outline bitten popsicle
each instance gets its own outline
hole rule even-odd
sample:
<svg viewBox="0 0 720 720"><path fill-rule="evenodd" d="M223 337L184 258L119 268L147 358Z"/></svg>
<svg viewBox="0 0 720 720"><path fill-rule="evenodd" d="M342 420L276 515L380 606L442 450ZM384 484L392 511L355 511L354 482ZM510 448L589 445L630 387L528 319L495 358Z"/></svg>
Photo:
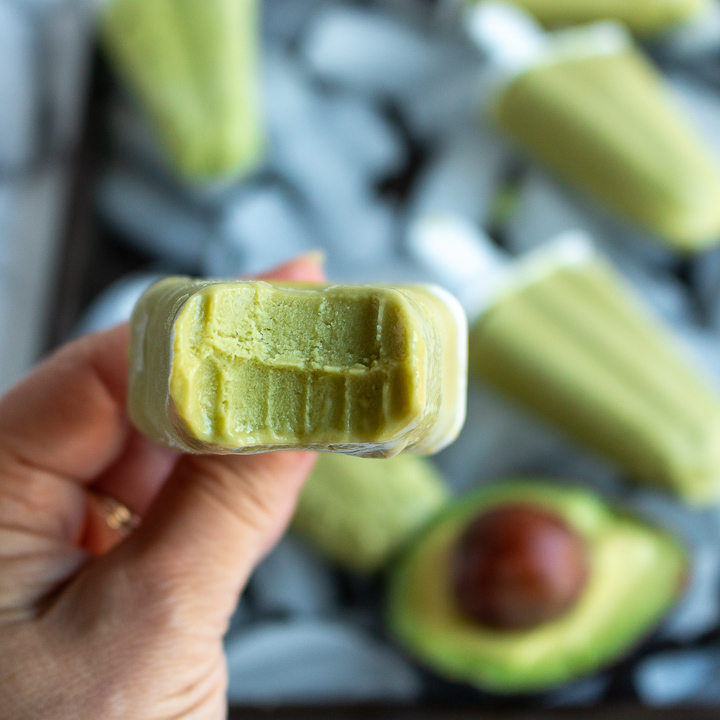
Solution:
<svg viewBox="0 0 720 720"><path fill-rule="evenodd" d="M390 457L406 449L417 454L435 453L454 439L464 422L467 363L467 325L461 306L450 294L434 286L352 286L292 284L258 281L212 281L173 276L153 285L138 302L132 317L129 405L133 423L151 439L185 451L203 453L253 453L286 448L334 451L368 457Z"/></svg>
<svg viewBox="0 0 720 720"><path fill-rule="evenodd" d="M466 267L476 266L475 275L453 290L463 301L470 318L470 368L474 375L588 448L620 465L633 480L666 488L691 503L704 506L720 500L720 397L707 380L678 351L670 333L646 310L611 266L600 257L581 234L566 236L513 263L470 225L453 219L433 218L418 222L414 229L413 245L416 254L438 267L436 248L450 256L462 252L454 247L463 244ZM474 241L478 259L474 264L469 257Z"/></svg>
<svg viewBox="0 0 720 720"><path fill-rule="evenodd" d="M496 66L497 82L488 108L494 124L532 157L557 173L574 187L588 193L606 207L683 253L696 252L720 243L720 165L697 131L686 121L662 76L619 24L603 23L546 34L516 7L497 3L480 3L469 8L465 21L470 35ZM515 38L510 50L497 39L509 35Z"/></svg>

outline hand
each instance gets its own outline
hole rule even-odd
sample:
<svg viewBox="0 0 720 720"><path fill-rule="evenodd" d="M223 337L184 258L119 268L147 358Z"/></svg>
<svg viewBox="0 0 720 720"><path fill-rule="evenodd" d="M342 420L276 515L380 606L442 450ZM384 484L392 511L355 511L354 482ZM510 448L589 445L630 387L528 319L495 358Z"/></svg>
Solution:
<svg viewBox="0 0 720 720"><path fill-rule="evenodd" d="M293 511L297 496L312 466L313 453L283 452L245 456L181 456L151 444L130 427L125 408L128 338L127 324L71 343L58 351L0 401L0 716L5 720L217 719L226 717L226 667L221 638L252 568L281 535ZM96 494L112 497L143 519L138 528L125 537L106 523ZM320 282L324 277L316 259L309 255L278 269L271 277Z"/></svg>

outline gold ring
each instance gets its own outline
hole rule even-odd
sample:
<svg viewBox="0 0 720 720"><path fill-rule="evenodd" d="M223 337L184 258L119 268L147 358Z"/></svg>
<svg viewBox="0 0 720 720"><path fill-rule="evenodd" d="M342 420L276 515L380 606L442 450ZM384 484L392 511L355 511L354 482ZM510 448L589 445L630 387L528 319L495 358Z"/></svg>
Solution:
<svg viewBox="0 0 720 720"><path fill-rule="evenodd" d="M99 513L110 528L117 531L128 532L139 526L141 518L124 505L115 499L109 496L97 496L97 506Z"/></svg>

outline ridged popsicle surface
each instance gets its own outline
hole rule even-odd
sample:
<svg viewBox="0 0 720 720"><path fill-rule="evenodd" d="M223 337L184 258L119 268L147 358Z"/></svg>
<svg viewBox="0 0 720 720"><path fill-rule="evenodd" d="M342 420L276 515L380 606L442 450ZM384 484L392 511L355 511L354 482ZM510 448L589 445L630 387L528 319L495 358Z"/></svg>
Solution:
<svg viewBox="0 0 720 720"><path fill-rule="evenodd" d="M672 340L603 263L595 262L583 267L562 269L500 300L472 327L470 345L471 366L478 376L558 427L584 445L619 463L633 478L672 489L685 498L699 503L712 502L720 495L720 400L712 387L675 348Z"/></svg>
<svg viewBox="0 0 720 720"><path fill-rule="evenodd" d="M612 54L577 57L531 68L518 76L503 92L496 105L496 122L522 148L579 188L588 192L608 207L647 230L653 231L670 244L683 251L696 251L717 243L720 236L720 167L710 151L678 110L660 74L639 51L628 50Z"/></svg>
<svg viewBox="0 0 720 720"><path fill-rule="evenodd" d="M330 288L322 292L274 287L265 283L248 283L240 285L211 286L191 296L175 321L170 394L179 417L197 439L227 445L314 443L346 443L387 440L416 422L423 411L428 350L417 328L418 321L408 299L392 289Z"/></svg>

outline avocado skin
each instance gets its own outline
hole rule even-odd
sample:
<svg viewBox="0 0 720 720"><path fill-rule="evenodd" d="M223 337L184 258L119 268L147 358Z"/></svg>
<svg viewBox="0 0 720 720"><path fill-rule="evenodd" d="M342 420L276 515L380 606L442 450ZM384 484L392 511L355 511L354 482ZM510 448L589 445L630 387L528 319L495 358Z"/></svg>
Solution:
<svg viewBox="0 0 720 720"><path fill-rule="evenodd" d="M484 488L451 504L416 540L399 561L390 578L388 594L388 625L398 640L422 662L450 680L469 683L479 689L500 694L519 694L545 691L597 671L623 656L655 627L681 593L689 566L686 551L674 537L638 518L609 507L601 498L586 490L532 480L515 480ZM450 552L469 521L483 511L512 501L535 504L560 514L587 542L590 554L590 578L577 604L563 617L530 630L510 631L484 629L461 615L452 595Z"/></svg>
<svg viewBox="0 0 720 720"><path fill-rule="evenodd" d="M292 525L294 531L341 567L358 572L369 573L382 569L395 554L446 504L449 494L442 477L430 462L413 455L401 455L388 459L369 459L333 453L321 453L315 468L301 494Z"/></svg>

